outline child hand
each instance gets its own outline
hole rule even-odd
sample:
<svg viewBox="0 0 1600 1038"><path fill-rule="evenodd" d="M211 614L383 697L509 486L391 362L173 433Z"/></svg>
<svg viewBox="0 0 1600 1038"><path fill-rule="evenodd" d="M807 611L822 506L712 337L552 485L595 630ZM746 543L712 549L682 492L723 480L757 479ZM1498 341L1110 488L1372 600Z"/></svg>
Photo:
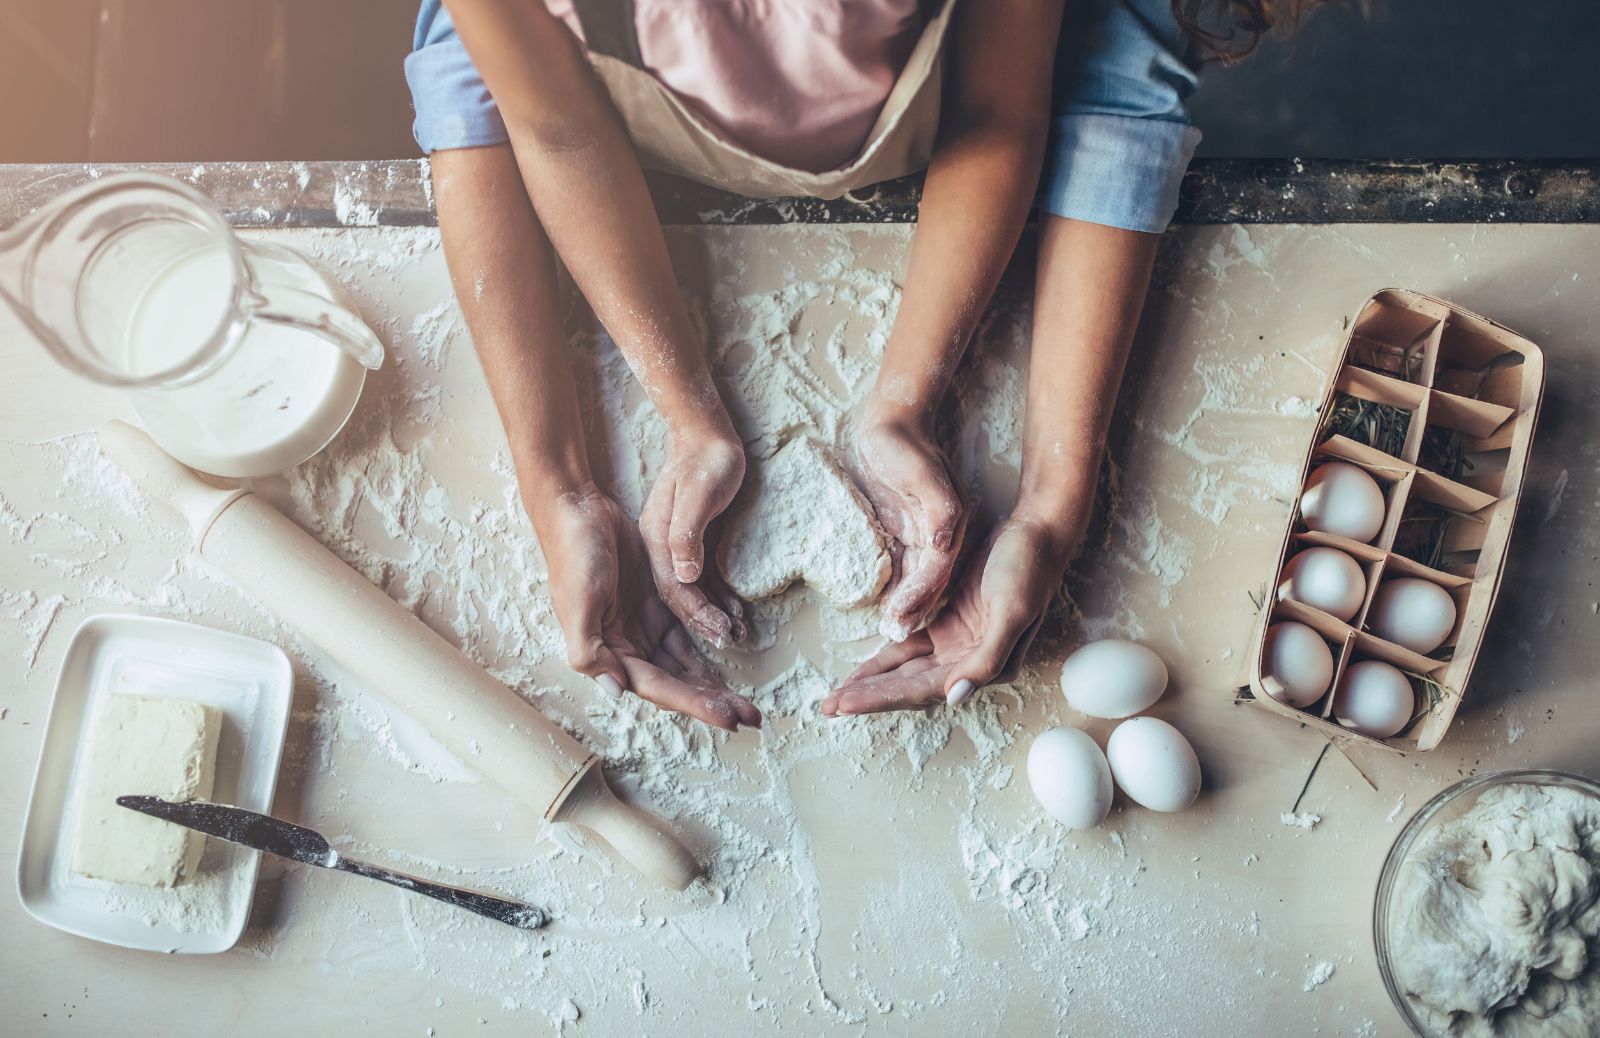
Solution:
<svg viewBox="0 0 1600 1038"><path fill-rule="evenodd" d="M734 498L743 480L746 461L742 445L732 431L698 434L675 433L667 466L651 489L639 522L657 591L667 607L693 633L721 649L745 636L741 602L726 588L707 559L714 558L714 537L708 530Z"/></svg>
<svg viewBox="0 0 1600 1038"><path fill-rule="evenodd" d="M1011 679L1031 644L1070 560L1068 540L1042 522L1013 516L1000 524L968 566L948 602L928 627L901 643L890 645L862 666L820 704L823 714L832 717L923 707L939 703L958 705L984 684Z"/></svg>
<svg viewBox="0 0 1600 1038"><path fill-rule="evenodd" d="M863 479L863 488L884 530L893 538L894 574L885 594L880 630L885 637L900 643L922 626L948 584L961 548L967 515L954 486L945 457L930 435L913 425L896 421L870 420L857 433L857 453Z"/></svg>
<svg viewBox="0 0 1600 1038"><path fill-rule="evenodd" d="M747 698L733 693L696 650L687 633L663 603L648 577L646 552L639 530L616 502L593 487L545 502L541 541L549 569L553 606L566 638L568 663L614 696L629 690L665 709L684 713L729 731L761 724L761 713Z"/></svg>

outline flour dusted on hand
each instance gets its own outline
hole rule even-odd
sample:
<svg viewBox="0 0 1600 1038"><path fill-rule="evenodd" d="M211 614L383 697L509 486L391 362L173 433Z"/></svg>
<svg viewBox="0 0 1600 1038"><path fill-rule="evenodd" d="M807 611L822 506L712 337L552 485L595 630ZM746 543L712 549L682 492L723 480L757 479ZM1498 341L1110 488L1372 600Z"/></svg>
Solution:
<svg viewBox="0 0 1600 1038"><path fill-rule="evenodd" d="M757 470L744 496L735 504L719 557L721 571L730 588L745 599L770 597L800 579L840 607L863 605L875 598L889 578L891 563L883 535L872 516L872 510L828 451L808 436L790 441Z"/></svg>

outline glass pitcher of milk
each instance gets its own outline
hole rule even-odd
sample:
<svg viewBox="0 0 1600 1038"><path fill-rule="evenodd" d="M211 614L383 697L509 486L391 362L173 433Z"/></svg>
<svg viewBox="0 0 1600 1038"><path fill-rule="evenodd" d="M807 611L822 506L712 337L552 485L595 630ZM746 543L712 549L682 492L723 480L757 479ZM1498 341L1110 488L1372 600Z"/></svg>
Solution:
<svg viewBox="0 0 1600 1038"><path fill-rule="evenodd" d="M107 177L64 194L0 237L0 300L56 360L81 377L125 390L147 431L171 456L196 469L223 477L252 477L281 471L308 459L332 439L352 413L368 370L380 367L384 350L341 284L312 258L283 246L239 239L207 197L172 178L135 174Z"/></svg>

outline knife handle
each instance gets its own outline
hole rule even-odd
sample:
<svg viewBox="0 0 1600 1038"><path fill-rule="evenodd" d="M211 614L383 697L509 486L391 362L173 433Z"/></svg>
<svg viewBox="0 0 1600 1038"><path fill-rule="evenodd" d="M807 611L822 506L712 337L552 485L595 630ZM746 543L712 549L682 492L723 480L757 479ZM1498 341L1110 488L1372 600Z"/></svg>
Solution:
<svg viewBox="0 0 1600 1038"><path fill-rule="evenodd" d="M549 922L547 913L537 907L479 892L434 882L339 855L333 865L335 869L377 880L457 906L509 925L524 929L537 929Z"/></svg>

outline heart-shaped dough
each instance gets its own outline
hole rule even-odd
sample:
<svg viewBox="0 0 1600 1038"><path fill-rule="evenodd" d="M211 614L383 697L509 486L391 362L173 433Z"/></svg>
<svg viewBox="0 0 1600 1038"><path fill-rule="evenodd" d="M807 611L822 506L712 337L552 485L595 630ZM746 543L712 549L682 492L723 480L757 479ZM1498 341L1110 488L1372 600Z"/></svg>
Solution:
<svg viewBox="0 0 1600 1038"><path fill-rule="evenodd" d="M872 601L889 578L891 563L884 536L874 519L870 504L863 498L826 448L807 436L790 441L758 469L732 510L719 555L720 570L732 591L748 600L769 597L800 579L840 607L852 607Z"/></svg>

